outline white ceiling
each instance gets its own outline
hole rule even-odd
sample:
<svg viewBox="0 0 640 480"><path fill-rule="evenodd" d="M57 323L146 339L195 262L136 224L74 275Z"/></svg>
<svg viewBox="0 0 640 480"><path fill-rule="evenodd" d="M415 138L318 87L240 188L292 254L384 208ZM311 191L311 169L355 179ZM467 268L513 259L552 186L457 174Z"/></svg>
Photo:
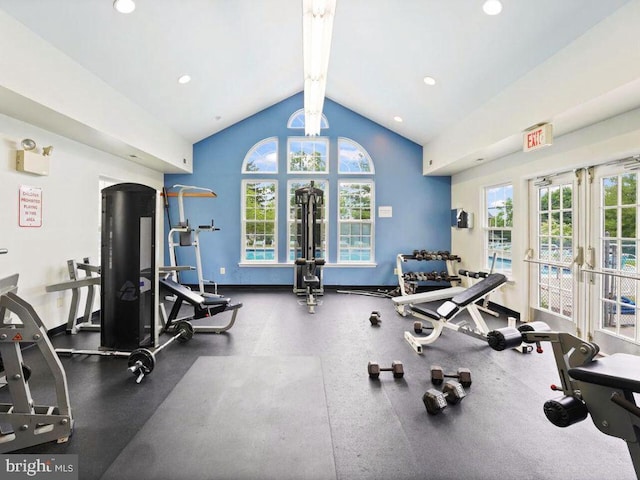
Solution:
<svg viewBox="0 0 640 480"><path fill-rule="evenodd" d="M112 0L0 0L0 8L191 142L202 139L302 90L302 0L136 0L137 10L125 16L112 9ZM482 13L482 0L337 0L326 95L331 99L422 145L473 111L623 5L628 0L503 0L503 13L493 18ZM437 85L429 88L421 81L426 74L438 79ZM179 85L176 79L186 72L193 78L188 85ZM393 120L395 114L405 119L401 124Z"/></svg>

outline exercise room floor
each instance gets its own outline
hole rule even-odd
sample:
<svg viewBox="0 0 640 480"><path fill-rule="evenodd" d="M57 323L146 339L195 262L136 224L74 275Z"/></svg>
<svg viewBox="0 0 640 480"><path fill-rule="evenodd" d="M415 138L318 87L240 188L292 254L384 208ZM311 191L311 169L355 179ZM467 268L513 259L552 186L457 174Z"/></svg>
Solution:
<svg viewBox="0 0 640 480"><path fill-rule="evenodd" d="M234 327L224 335L198 334L188 343L171 345L158 354L155 370L138 385L126 368L126 359L80 356L61 358L67 372L75 431L67 444L45 444L26 449L20 453L78 453L81 480L116 478L123 480L263 479L497 479L630 480L636 478L624 441L601 434L589 419L562 430L547 421L541 408L546 400L559 396L548 387L559 380L549 344L543 354L521 354L514 351L494 352L482 341L448 330L420 356L404 341L403 332L412 329L413 319L396 314L390 299L326 292L315 314L309 314L290 290L221 291L243 305ZM474 381L463 401L434 416L427 413L420 398L430 385L429 365L439 364L449 371L468 366ZM61 334L52 339L56 347L97 348L100 334L87 332L72 336ZM46 381L38 370L38 351L25 351L25 362L34 370L30 383L37 404L52 401L38 385ZM367 362L371 360L388 367L394 359L404 362L405 377L397 380L383 371L378 382L367 377ZM374 309L382 313L382 326L372 327L367 318ZM484 315L492 326L502 326L507 322ZM223 324L226 313L210 319ZM207 318L193 324L207 324Z"/></svg>

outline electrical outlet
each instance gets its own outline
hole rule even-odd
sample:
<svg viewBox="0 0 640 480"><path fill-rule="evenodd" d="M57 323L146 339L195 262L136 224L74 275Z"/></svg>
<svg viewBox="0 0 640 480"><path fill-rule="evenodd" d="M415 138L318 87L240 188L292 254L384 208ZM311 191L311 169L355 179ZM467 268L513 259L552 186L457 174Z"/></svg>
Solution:
<svg viewBox="0 0 640 480"><path fill-rule="evenodd" d="M395 275L399 274L398 273L397 268L394 268L393 273Z"/></svg>
<svg viewBox="0 0 640 480"><path fill-rule="evenodd" d="M58 297L57 300L57 308L62 308L63 306L63 297Z"/></svg>
<svg viewBox="0 0 640 480"><path fill-rule="evenodd" d="M226 270L225 267L220 267L220 274L222 275L226 274Z"/></svg>

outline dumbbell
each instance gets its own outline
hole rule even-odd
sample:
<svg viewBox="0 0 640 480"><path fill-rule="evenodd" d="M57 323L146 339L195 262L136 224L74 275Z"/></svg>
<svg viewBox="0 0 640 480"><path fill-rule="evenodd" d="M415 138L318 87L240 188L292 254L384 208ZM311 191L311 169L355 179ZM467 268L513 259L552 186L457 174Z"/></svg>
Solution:
<svg viewBox="0 0 640 480"><path fill-rule="evenodd" d="M431 380L434 385L441 385L443 382L445 377L450 378L457 378L460 384L465 388L469 388L472 383L470 370L467 368L458 368L456 374L448 374L444 372L441 366L437 365L432 365L430 368L431 376Z"/></svg>
<svg viewBox="0 0 640 480"><path fill-rule="evenodd" d="M403 365L401 361L392 361L392 368L381 368L377 362L368 362L368 373L370 378L375 379L379 379L380 372L385 371L393 371L393 378L401 378L404 376L404 372Z"/></svg>
<svg viewBox="0 0 640 480"><path fill-rule="evenodd" d="M155 367L155 356L163 349L175 341L182 343L189 341L194 336L194 328L190 322L183 320L176 322L175 326L176 332L174 336L153 351L145 348L140 348L131 352L128 358L128 369L132 374L137 376L136 383L140 383L144 376L150 374Z"/></svg>
<svg viewBox="0 0 640 480"><path fill-rule="evenodd" d="M475 272L464 269L461 269L458 271L459 275L466 276L472 278L479 278L479 272Z"/></svg>
<svg viewBox="0 0 640 480"><path fill-rule="evenodd" d="M376 311L372 311L369 320L372 326L377 326L380 324L381 320L381 316L380 312Z"/></svg>
<svg viewBox="0 0 640 480"><path fill-rule="evenodd" d="M465 398L467 394L460 382L452 380L448 380L444 385L442 392L434 388L429 389L423 396L423 402L428 412L429 413L435 415L447 407L447 404L455 405Z"/></svg>
<svg viewBox="0 0 640 480"><path fill-rule="evenodd" d="M423 325L421 321L415 321L413 325L414 331L414 332L419 334L424 332L422 331L424 330L432 330L434 326L427 326Z"/></svg>

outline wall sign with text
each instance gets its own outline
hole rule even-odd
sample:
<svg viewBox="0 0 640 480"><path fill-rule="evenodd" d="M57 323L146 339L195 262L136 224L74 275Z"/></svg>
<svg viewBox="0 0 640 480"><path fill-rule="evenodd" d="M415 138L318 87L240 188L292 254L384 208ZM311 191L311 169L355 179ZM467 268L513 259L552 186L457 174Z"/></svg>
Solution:
<svg viewBox="0 0 640 480"><path fill-rule="evenodd" d="M38 187L22 186L19 188L19 227L42 227L42 189Z"/></svg>

